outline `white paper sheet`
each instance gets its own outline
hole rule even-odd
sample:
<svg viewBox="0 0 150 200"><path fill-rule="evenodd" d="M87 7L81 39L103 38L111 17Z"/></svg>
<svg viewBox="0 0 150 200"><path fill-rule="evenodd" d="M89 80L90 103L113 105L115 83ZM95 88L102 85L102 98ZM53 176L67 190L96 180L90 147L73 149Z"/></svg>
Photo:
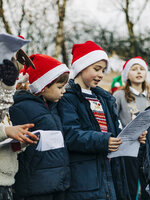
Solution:
<svg viewBox="0 0 150 200"><path fill-rule="evenodd" d="M35 131L40 133L40 137L36 150L41 151L45 151L53 149L56 149L64 147L64 141L63 136L61 131L54 130L52 131L48 131L38 130L40 131Z"/></svg>
<svg viewBox="0 0 150 200"><path fill-rule="evenodd" d="M150 189L149 185L147 185L145 190L146 190L149 195L150 195Z"/></svg>
<svg viewBox="0 0 150 200"><path fill-rule="evenodd" d="M107 157L110 158L122 156L126 156L137 157L140 145L139 140L138 142L138 137L146 130L150 127L150 110L145 110L147 111L140 112L135 119L130 122L120 133L118 136L122 140L122 144L119 147L118 151L109 153Z"/></svg>
<svg viewBox="0 0 150 200"><path fill-rule="evenodd" d="M56 130L48 131L41 130L37 130L33 132L30 133L34 134L39 135L39 140L36 150L41 151L46 151L52 149L56 149L64 147L64 139L61 131ZM0 143L0 147L4 145L6 145L13 142L17 142L19 141L15 140L9 138L1 142ZM25 136L29 137L28 135Z"/></svg>

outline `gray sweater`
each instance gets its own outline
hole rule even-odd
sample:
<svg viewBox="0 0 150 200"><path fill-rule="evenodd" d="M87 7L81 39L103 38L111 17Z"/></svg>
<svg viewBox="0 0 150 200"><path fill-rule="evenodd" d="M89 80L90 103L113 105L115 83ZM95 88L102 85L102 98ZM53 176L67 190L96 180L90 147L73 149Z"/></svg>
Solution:
<svg viewBox="0 0 150 200"><path fill-rule="evenodd" d="M134 89L130 87L130 89L134 95L135 97L135 102L127 103L126 98L125 100L125 95L124 90L117 90L114 94L115 99L116 97L117 108L120 120L123 127L124 127L133 119L134 115L135 114L141 111L144 111L146 107L150 106L150 100L148 100L146 96L146 92L141 93L143 94L139 94L139 92Z"/></svg>

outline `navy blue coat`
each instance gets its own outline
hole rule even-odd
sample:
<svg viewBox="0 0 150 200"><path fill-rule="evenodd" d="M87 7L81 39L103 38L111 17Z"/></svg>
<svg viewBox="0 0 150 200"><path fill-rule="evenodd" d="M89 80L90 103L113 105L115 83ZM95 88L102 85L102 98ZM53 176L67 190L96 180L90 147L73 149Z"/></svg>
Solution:
<svg viewBox="0 0 150 200"><path fill-rule="evenodd" d="M81 89L79 85L74 83L73 80L69 80L69 85L63 97L60 101L58 107L63 124L65 138L66 144L68 148L70 156L71 178L71 186L67 194L66 200L117 200L126 200L130 199L127 184L124 167L124 161L120 158L111 160L111 163L113 163L113 167L110 166L110 162L107 158L108 150L108 141L110 136L115 136L119 133L118 122L118 118L115 101L115 98L107 92L101 88L94 88L92 89L99 99L103 106L107 121L108 128L109 132L107 133L101 132L100 127L97 121L94 116L89 103L84 97L81 92ZM114 176L112 178L112 171ZM114 177L114 183L112 182ZM113 188L115 183L115 189Z"/></svg>
<svg viewBox="0 0 150 200"><path fill-rule="evenodd" d="M37 145L29 145L25 151L19 154L19 170L16 176L15 188L17 195L23 196L27 196L43 194L48 194L54 192L61 191L65 191L69 186L70 178L69 163L68 154L66 148L62 148L45 151L41 152L36 150L35 149ZM55 103L50 103L49 101L48 107L45 103L41 97L37 97L26 91L21 91L16 93L14 97L14 105L10 109L10 113L11 119L14 125L29 123L34 123L35 125L31 131L38 130L58 130L62 131L62 127L60 119L58 115L57 108Z"/></svg>

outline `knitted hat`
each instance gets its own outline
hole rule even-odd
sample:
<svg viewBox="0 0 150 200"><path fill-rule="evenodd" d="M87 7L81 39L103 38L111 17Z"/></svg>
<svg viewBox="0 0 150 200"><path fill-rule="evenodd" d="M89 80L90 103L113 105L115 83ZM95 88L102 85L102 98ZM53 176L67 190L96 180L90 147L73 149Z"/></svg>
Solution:
<svg viewBox="0 0 150 200"><path fill-rule="evenodd" d="M29 81L30 85L29 86L31 93L37 94L38 93L42 91L47 85L51 83L57 78L64 73L67 72L69 73L69 71L68 67L57 60L49 56L41 54L33 54L35 55L31 55L30 58L35 66L36 69L30 68L32 67L27 68L27 72L29 76Z"/></svg>
<svg viewBox="0 0 150 200"><path fill-rule="evenodd" d="M130 69L133 65L138 64L144 67L147 73L148 71L148 66L146 62L139 56L132 58L125 62L125 64L123 66L122 77L123 75L123 81L126 82L128 77L128 74Z"/></svg>
<svg viewBox="0 0 150 200"><path fill-rule="evenodd" d="M24 45L30 42L29 40L22 39L21 37L15 36L8 34L4 33L0 33L0 64L2 64L4 59L12 60L11 59L12 57L14 53L15 53Z"/></svg>
<svg viewBox="0 0 150 200"><path fill-rule="evenodd" d="M84 69L98 61L105 60L107 61L107 68L108 66L108 57L105 51L99 46L93 42L91 41L87 41L87 42L80 44L74 44L72 50L73 59L72 60L73 75L73 77L76 77L78 73L82 71Z"/></svg>

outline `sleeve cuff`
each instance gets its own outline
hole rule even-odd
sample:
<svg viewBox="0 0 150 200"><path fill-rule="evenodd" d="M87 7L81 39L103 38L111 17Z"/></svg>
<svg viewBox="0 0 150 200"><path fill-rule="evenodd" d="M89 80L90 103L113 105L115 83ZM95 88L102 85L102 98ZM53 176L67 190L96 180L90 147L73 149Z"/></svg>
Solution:
<svg viewBox="0 0 150 200"><path fill-rule="evenodd" d="M16 86L16 82L13 86L8 86L2 82L1 81L1 85L3 89L10 90L15 90Z"/></svg>
<svg viewBox="0 0 150 200"><path fill-rule="evenodd" d="M5 124L4 126L1 122L0 127L0 141L2 141L8 138L5 131Z"/></svg>

